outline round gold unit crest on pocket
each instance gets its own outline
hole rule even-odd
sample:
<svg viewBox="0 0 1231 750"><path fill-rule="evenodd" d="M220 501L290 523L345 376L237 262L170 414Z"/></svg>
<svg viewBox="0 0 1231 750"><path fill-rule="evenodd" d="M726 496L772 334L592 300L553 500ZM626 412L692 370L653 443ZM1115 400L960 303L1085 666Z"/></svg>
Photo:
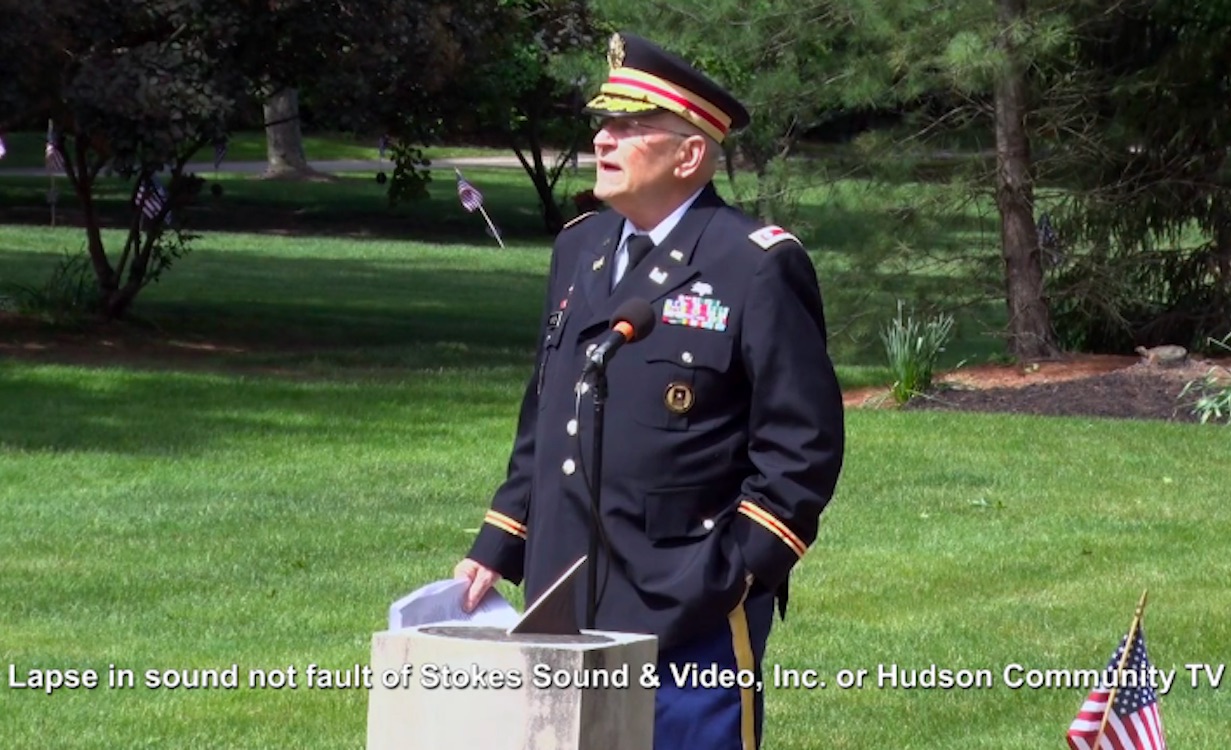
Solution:
<svg viewBox="0 0 1231 750"><path fill-rule="evenodd" d="M694 391L689 384L680 382L671 382L665 391L664 400L669 411L676 414L683 414L689 411L693 406L695 399Z"/></svg>

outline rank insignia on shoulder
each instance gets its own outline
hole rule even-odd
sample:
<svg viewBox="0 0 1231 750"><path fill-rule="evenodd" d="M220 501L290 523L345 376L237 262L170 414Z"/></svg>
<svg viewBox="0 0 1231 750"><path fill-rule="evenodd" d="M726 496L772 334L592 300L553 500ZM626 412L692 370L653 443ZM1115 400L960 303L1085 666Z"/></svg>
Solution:
<svg viewBox="0 0 1231 750"><path fill-rule="evenodd" d="M568 229L577 224L578 224L587 219L598 214L598 211L588 211L577 216L566 223L561 229Z"/></svg>
<svg viewBox="0 0 1231 750"><path fill-rule="evenodd" d="M758 230L749 235L749 239L762 248L767 250L784 241L790 240L800 244L798 239L794 235L778 226L771 225Z"/></svg>

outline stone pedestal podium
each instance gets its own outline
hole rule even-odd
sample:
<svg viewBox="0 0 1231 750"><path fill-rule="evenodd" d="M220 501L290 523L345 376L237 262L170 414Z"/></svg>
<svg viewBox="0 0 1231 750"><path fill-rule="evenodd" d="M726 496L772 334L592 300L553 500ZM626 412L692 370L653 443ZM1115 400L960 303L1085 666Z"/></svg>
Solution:
<svg viewBox="0 0 1231 750"><path fill-rule="evenodd" d="M507 635L503 629L460 625L437 625L374 633L372 648L372 688L369 695L367 750L649 750L652 746L655 690L641 686L644 667L656 664L657 648L654 636L591 631L576 635Z"/></svg>

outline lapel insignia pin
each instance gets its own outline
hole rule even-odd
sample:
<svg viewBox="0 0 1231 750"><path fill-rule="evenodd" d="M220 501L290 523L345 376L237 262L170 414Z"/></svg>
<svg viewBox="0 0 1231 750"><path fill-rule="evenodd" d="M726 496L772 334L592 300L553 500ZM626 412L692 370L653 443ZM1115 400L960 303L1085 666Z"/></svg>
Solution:
<svg viewBox="0 0 1231 750"><path fill-rule="evenodd" d="M668 274L656 266L650 273L650 278L656 283L660 285L664 284L668 278Z"/></svg>
<svg viewBox="0 0 1231 750"><path fill-rule="evenodd" d="M676 249L671 251L669 255L671 259L678 262L683 260L684 255L680 250Z"/></svg>
<svg viewBox="0 0 1231 750"><path fill-rule="evenodd" d="M705 282L696 282L691 288L692 293L701 296L709 296L713 294L713 289L711 285Z"/></svg>
<svg viewBox="0 0 1231 750"><path fill-rule="evenodd" d="M605 256L600 256L592 265L592 270L596 271L600 270L603 266L605 261Z"/></svg>

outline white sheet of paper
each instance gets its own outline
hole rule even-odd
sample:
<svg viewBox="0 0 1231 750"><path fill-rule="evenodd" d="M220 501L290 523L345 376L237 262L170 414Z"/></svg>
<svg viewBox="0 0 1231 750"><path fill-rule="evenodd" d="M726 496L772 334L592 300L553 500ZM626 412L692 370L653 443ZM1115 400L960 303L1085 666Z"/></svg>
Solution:
<svg viewBox="0 0 1231 750"><path fill-rule="evenodd" d="M462 609L463 596L469 583L465 580L449 579L428 584L394 602L389 609L389 630L398 630L423 625L446 623L464 623L472 625L508 628L517 623L519 615L501 594L494 588L490 589L473 612L467 613Z"/></svg>

